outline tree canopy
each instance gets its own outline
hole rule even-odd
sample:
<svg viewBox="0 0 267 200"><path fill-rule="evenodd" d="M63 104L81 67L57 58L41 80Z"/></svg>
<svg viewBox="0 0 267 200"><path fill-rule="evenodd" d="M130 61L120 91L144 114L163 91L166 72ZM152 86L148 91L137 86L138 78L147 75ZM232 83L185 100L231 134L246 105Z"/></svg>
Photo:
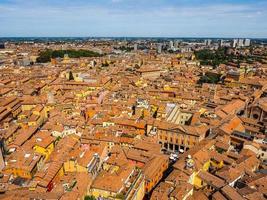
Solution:
<svg viewBox="0 0 267 200"><path fill-rule="evenodd" d="M129 52L135 49L132 47L125 46L121 46L119 47L113 48L115 49L127 52Z"/></svg>
<svg viewBox="0 0 267 200"><path fill-rule="evenodd" d="M209 83L216 84L220 81L220 77L222 77L218 74L210 73L206 73L203 77L202 75L198 82L200 84L205 83Z"/></svg>
<svg viewBox="0 0 267 200"><path fill-rule="evenodd" d="M245 55L239 54L241 55L236 55L232 53L227 52L228 48L227 47L223 47L216 50L203 49L195 52L195 55L198 60L199 60L201 65L210 65L214 67L216 67L220 64L226 64L230 62L233 63L237 64L239 67L240 63L245 62L251 64L255 61L257 61L263 63L264 63L264 58L263 56L251 55Z"/></svg>
<svg viewBox="0 0 267 200"><path fill-rule="evenodd" d="M215 67L222 63L230 62L228 61L234 58L230 55L228 55L226 54L226 50L225 48L221 48L219 49L215 51L210 50L206 49L198 51L195 52L196 58L201 61L200 62L201 65L211 65Z"/></svg>
<svg viewBox="0 0 267 200"><path fill-rule="evenodd" d="M91 195L92 196L86 196L85 195L84 200L96 200L96 198L95 197Z"/></svg>
<svg viewBox="0 0 267 200"><path fill-rule="evenodd" d="M65 54L69 54L67 55L71 58L89 57L98 57L102 55L98 53L93 51L87 50L51 50L49 49L40 53L38 59L37 57L37 62L39 63L43 63L50 62L51 58L63 58Z"/></svg>

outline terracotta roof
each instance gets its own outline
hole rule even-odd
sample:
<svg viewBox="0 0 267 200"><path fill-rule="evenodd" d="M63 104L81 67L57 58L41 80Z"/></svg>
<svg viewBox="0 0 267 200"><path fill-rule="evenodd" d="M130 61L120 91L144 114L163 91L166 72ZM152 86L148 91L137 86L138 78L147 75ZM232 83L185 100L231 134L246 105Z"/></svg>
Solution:
<svg viewBox="0 0 267 200"><path fill-rule="evenodd" d="M208 172L204 171L200 171L197 175L198 177L209 185L217 189L220 189L221 188L226 184L225 181L215 176Z"/></svg>
<svg viewBox="0 0 267 200"><path fill-rule="evenodd" d="M223 188L222 189L222 193L230 200L244 200L244 198L233 188L227 185Z"/></svg>

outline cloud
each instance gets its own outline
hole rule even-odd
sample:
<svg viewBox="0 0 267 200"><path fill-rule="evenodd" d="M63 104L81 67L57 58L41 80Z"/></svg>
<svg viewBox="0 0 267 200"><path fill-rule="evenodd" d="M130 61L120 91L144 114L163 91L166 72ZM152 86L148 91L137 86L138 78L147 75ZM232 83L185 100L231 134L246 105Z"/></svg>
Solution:
<svg viewBox="0 0 267 200"><path fill-rule="evenodd" d="M259 0L258 3L234 3L229 1L226 3L201 3L193 4L193 2L198 2L198 0L180 0L176 1L172 0L167 1L159 0L109 0L87 1L80 0L74 1L67 0L63 1L49 0L29 0L25 1L19 0L0 2L0 36L201 36L217 36L262 37L267 35L267 25L264 19L267 18L266 10L267 4Z"/></svg>

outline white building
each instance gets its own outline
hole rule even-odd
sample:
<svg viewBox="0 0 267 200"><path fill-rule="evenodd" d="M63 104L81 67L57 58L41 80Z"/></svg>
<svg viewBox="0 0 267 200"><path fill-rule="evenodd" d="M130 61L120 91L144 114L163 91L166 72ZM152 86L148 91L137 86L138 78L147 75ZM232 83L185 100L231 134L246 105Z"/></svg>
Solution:
<svg viewBox="0 0 267 200"><path fill-rule="evenodd" d="M233 39L232 43L232 47L235 48L236 48L238 43L238 39Z"/></svg>
<svg viewBox="0 0 267 200"><path fill-rule="evenodd" d="M244 45L244 39L238 39L238 47L243 47Z"/></svg>
<svg viewBox="0 0 267 200"><path fill-rule="evenodd" d="M173 49L174 48L174 44L173 41L170 41L169 43L170 49Z"/></svg>
<svg viewBox="0 0 267 200"><path fill-rule="evenodd" d="M211 44L211 39L208 39L204 41L204 42L206 46L210 46Z"/></svg>
<svg viewBox="0 0 267 200"><path fill-rule="evenodd" d="M245 39L244 46L247 46L245 47L250 46L250 41L251 43L250 39Z"/></svg>

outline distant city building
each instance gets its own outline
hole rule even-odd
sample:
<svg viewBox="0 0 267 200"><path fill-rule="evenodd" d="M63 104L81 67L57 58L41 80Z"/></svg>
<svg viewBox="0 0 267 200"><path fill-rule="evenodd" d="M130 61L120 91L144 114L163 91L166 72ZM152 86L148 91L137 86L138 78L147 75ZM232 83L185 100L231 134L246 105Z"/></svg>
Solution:
<svg viewBox="0 0 267 200"><path fill-rule="evenodd" d="M193 49L189 46L187 47L183 47L180 49L181 53L185 53L193 51L191 50Z"/></svg>
<svg viewBox="0 0 267 200"><path fill-rule="evenodd" d="M224 40L219 40L219 47L223 47L224 45Z"/></svg>
<svg viewBox="0 0 267 200"><path fill-rule="evenodd" d="M138 49L138 44L134 44L134 51L137 51Z"/></svg>
<svg viewBox="0 0 267 200"><path fill-rule="evenodd" d="M162 44L160 44L162 43L158 44L158 53L161 54L162 52Z"/></svg>
<svg viewBox="0 0 267 200"><path fill-rule="evenodd" d="M232 47L235 48L236 48L238 43L238 39L233 39L232 43Z"/></svg>
<svg viewBox="0 0 267 200"><path fill-rule="evenodd" d="M22 59L20 59L18 60L18 64L22 66L29 66L31 63L30 59L26 57Z"/></svg>
<svg viewBox="0 0 267 200"><path fill-rule="evenodd" d="M4 43L0 43L0 49L5 49L5 47Z"/></svg>
<svg viewBox="0 0 267 200"><path fill-rule="evenodd" d="M174 48L174 44L173 41L170 41L169 43L170 49L173 49Z"/></svg>
<svg viewBox="0 0 267 200"><path fill-rule="evenodd" d="M179 41L177 39L174 43L174 48L176 48L176 50L179 46Z"/></svg>
<svg viewBox="0 0 267 200"><path fill-rule="evenodd" d="M61 46L61 48L62 50L66 50L67 48L67 46L65 44Z"/></svg>
<svg viewBox="0 0 267 200"><path fill-rule="evenodd" d="M238 39L238 47L243 47L244 45L244 39Z"/></svg>
<svg viewBox="0 0 267 200"><path fill-rule="evenodd" d="M204 41L204 42L206 46L210 46L211 44L211 39L208 39Z"/></svg>
<svg viewBox="0 0 267 200"><path fill-rule="evenodd" d="M251 43L250 39L245 39L244 46L247 46L245 47L250 46L250 41Z"/></svg>

